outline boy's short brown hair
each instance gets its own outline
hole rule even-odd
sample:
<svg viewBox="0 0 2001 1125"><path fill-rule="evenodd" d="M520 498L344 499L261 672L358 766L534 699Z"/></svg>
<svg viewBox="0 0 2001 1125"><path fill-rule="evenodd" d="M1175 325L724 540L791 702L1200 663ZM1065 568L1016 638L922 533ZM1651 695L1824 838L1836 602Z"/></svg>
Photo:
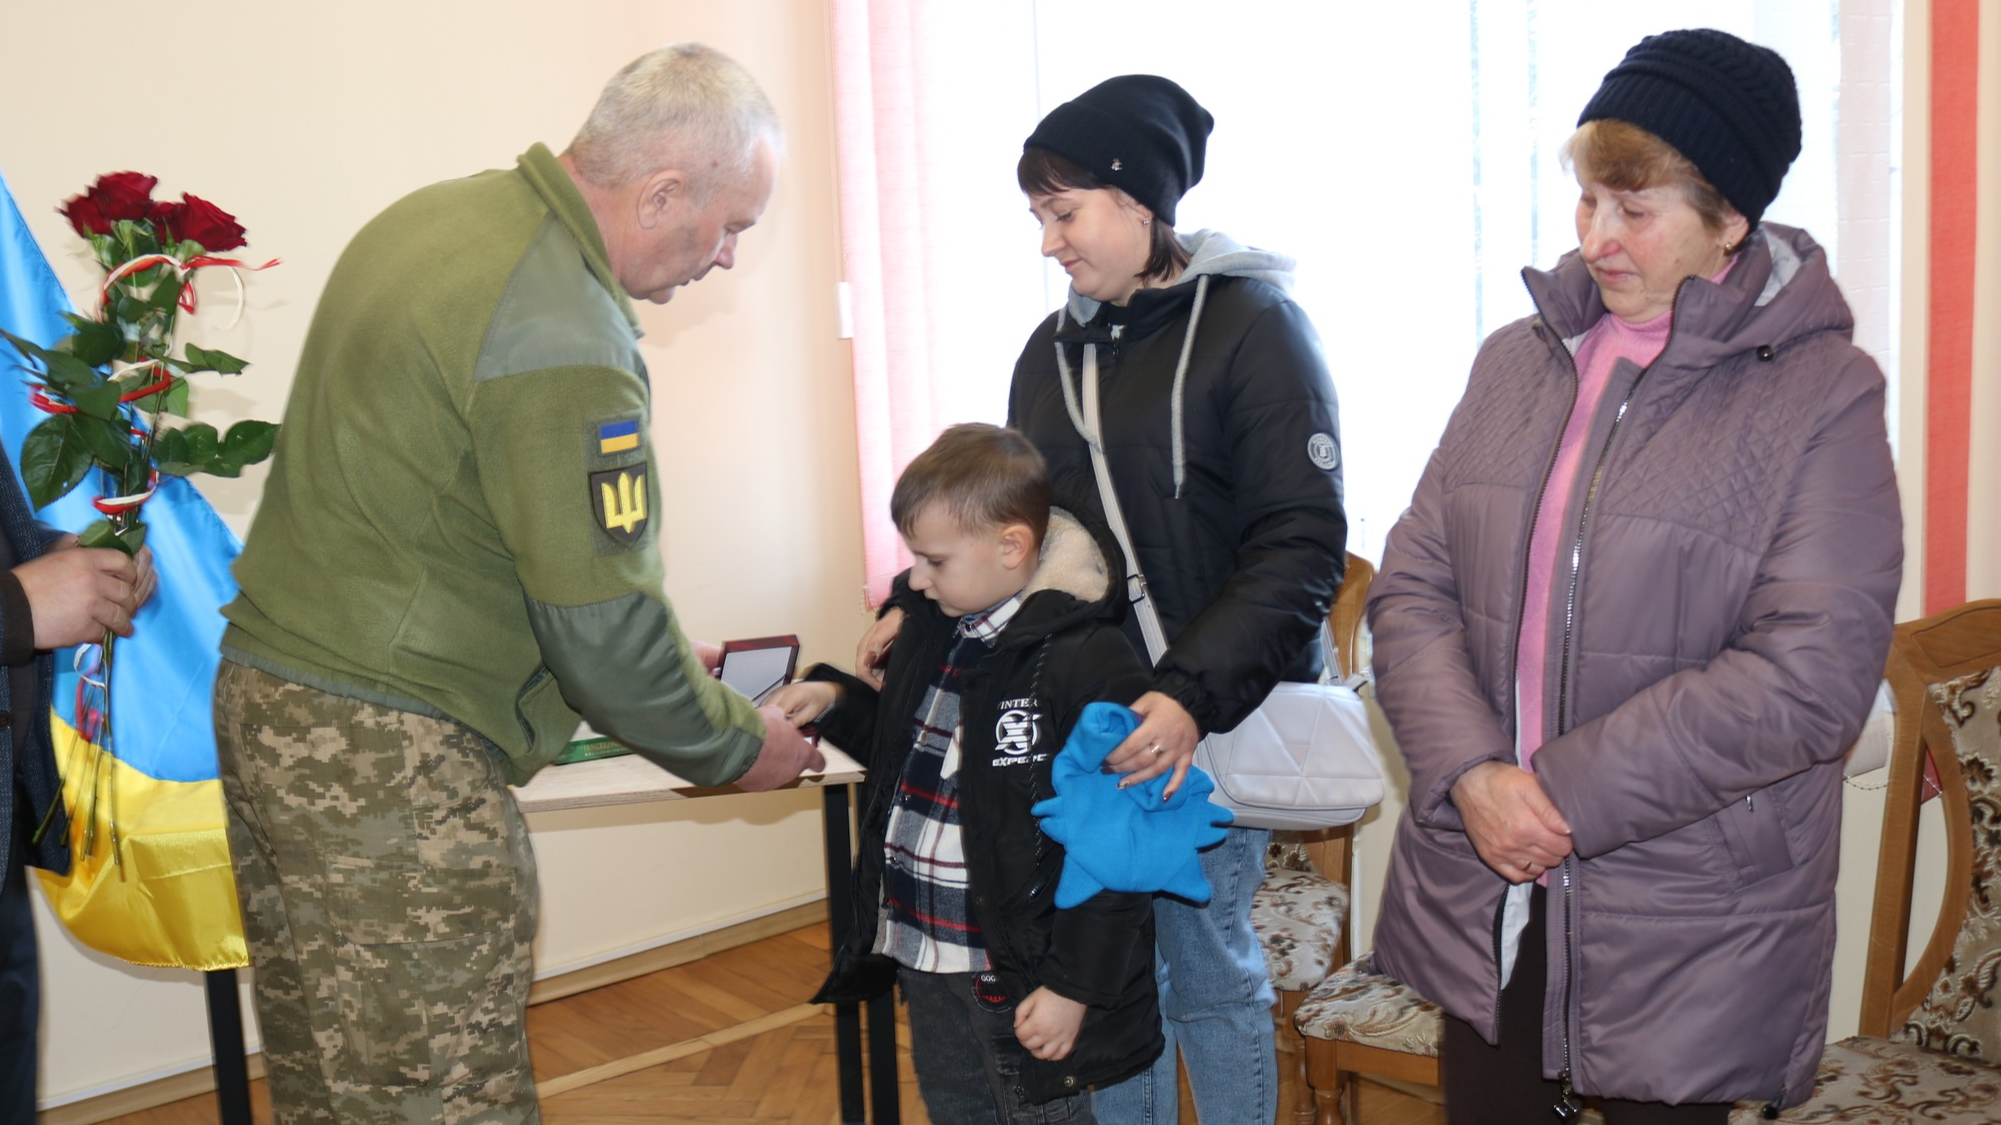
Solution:
<svg viewBox="0 0 2001 1125"><path fill-rule="evenodd" d="M984 423L967 423L951 426L909 464L899 478L891 498L891 516L900 533L909 536L919 515L930 505L941 504L962 530L971 531L1017 523L1030 527L1038 547L1046 533L1052 497L1047 468L1039 451L1020 432Z"/></svg>

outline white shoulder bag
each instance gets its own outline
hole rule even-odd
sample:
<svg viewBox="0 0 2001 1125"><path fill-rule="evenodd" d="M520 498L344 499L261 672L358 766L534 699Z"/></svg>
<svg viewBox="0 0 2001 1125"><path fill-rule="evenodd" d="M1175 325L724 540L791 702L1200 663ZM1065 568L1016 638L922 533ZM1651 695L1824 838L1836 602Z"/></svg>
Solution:
<svg viewBox="0 0 2001 1125"><path fill-rule="evenodd" d="M1195 761L1217 784L1212 800L1234 811L1237 826L1309 830L1352 823L1385 797L1385 784L1380 757L1363 699L1348 684L1280 682L1260 706L1228 733L1211 733L1198 745ZM1089 448L1107 521L1129 563L1129 592L1152 663L1158 663L1167 646L1157 608L1153 605L1124 521L1101 442L1096 345L1084 349L1082 434ZM1060 372L1067 393L1069 371Z"/></svg>

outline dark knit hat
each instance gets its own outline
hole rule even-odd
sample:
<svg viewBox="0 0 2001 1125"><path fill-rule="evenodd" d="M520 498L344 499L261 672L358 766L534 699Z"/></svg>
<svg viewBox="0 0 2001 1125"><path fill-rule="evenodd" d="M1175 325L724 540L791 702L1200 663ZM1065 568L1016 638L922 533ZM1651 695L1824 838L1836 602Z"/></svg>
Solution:
<svg viewBox="0 0 2001 1125"><path fill-rule="evenodd" d="M1180 86L1165 78L1149 75L1124 75L1107 80L1049 111L1022 146L1045 149L1078 164L1103 183L1123 190L1171 227L1179 199L1202 178L1207 137L1214 125L1213 118Z"/></svg>
<svg viewBox="0 0 2001 1125"><path fill-rule="evenodd" d="M1801 150L1801 117L1794 76L1780 54L1719 30L1677 30L1643 38L1607 75L1577 121L1579 125L1598 119L1618 119L1647 130L1679 151L1755 227L1780 188L1785 173Z"/></svg>

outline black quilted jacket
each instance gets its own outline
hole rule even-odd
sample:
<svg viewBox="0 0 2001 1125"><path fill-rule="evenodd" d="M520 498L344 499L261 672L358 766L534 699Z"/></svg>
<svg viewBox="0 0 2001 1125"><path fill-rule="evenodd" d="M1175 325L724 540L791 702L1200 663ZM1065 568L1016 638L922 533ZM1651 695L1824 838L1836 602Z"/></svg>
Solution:
<svg viewBox="0 0 2001 1125"><path fill-rule="evenodd" d="M1102 306L1081 327L1069 312L1054 314L1034 331L1017 362L1010 391L1009 424L1025 433L1046 457L1057 493L1075 497L1103 519L1091 457L1065 400L1056 349L1061 344L1075 396L1086 344L1097 344L1107 456L1141 569L1159 610L1169 644L1151 685L1186 708L1204 732L1233 729L1282 680L1315 680L1321 660L1314 638L1342 575L1346 535L1335 394L1319 341L1303 310L1286 295L1291 260L1238 246L1219 234L1198 232L1184 237L1195 257L1177 285L1140 290L1125 307ZM1145 651L1134 614L1125 626L1137 649Z"/></svg>

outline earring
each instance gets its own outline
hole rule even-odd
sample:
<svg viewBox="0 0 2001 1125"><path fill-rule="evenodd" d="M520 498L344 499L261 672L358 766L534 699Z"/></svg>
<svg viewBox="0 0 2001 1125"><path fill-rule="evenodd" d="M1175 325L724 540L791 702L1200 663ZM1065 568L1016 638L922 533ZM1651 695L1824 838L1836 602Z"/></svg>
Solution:
<svg viewBox="0 0 2001 1125"><path fill-rule="evenodd" d="M1142 226L1149 226L1153 220L1150 218L1144 218L1140 221Z"/></svg>

